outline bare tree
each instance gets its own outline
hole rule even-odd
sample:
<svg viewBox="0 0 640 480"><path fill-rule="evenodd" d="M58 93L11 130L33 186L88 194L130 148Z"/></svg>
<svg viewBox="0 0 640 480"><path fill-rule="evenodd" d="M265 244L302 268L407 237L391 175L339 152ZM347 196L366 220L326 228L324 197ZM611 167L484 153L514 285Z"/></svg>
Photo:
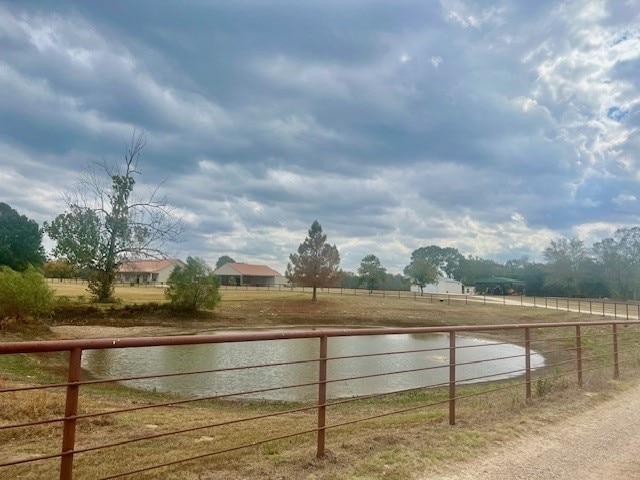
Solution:
<svg viewBox="0 0 640 480"><path fill-rule="evenodd" d="M92 163L85 174L81 176L75 188L66 194L65 199L68 210L54 219L50 224L45 224L45 231L57 244L53 252L56 257L66 259L73 264L91 271L89 289L99 303L112 301L117 270L125 262L133 258L161 258L165 256L164 247L167 242L175 241L184 230L185 226L168 202L166 197L159 194L160 185L150 192L146 198L139 198L134 195L135 177L141 173L137 169L140 156L146 144L145 133L133 133L121 162L100 161Z"/></svg>

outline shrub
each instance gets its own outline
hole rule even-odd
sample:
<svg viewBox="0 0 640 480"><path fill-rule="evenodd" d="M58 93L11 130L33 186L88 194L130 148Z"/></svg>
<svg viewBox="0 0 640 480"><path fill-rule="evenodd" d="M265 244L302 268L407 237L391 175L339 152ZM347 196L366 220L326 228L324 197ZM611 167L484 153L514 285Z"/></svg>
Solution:
<svg viewBox="0 0 640 480"><path fill-rule="evenodd" d="M180 311L194 312L202 308L208 309L212 309L220 302L219 284L217 278L203 260L199 258L187 257L186 266L175 268L168 280L169 287L165 293L166 297L170 300L171 305L175 310Z"/></svg>
<svg viewBox="0 0 640 480"><path fill-rule="evenodd" d="M43 275L34 268L30 266L22 273L17 272L6 266L0 266L0 318L8 318L18 320L31 316L37 317L50 312L52 307L53 291L45 284Z"/></svg>

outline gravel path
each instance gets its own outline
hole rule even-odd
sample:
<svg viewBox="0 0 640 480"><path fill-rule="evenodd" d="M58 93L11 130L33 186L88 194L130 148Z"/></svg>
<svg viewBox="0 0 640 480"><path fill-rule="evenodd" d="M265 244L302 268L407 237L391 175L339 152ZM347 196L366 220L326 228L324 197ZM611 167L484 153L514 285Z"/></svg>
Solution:
<svg viewBox="0 0 640 480"><path fill-rule="evenodd" d="M567 418L538 432L497 447L484 457L474 462L453 466L447 474L436 476L425 475L420 480L488 479L492 480L531 480L572 479L589 480L614 479L640 479L640 383L582 414Z"/></svg>

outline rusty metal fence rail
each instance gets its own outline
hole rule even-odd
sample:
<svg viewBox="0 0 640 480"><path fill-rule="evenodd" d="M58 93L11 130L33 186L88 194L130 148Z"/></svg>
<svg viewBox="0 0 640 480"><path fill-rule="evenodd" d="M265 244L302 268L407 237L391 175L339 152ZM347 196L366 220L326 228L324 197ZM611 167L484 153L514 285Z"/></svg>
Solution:
<svg viewBox="0 0 640 480"><path fill-rule="evenodd" d="M132 477L173 467L295 437L315 436L315 456L324 457L327 431L355 423L437 407L448 409L448 423L455 425L459 402L471 397L510 389L528 403L548 392L550 382L563 382L582 388L590 373L599 371L609 378L619 378L622 365L639 362L640 340L637 321L603 321L591 322L449 327L300 330L177 336L0 343L0 357L67 353L66 381L31 383L25 378L6 378L0 385L0 396L36 394L43 391L59 391L64 405L62 414L9 419L0 417L0 439L8 450L0 458L0 478L16 478L29 472L39 472L35 475L71 479L80 459L82 468L92 471L105 459L98 454L108 450L127 452L141 442L157 442L160 451L167 439L205 431L213 443L210 449L185 449L183 457L166 461L162 457L140 458L124 468L117 463L99 478ZM208 369L169 372L162 369L151 373L103 378L95 378L83 371L83 354L89 351L166 346L185 348L190 345L236 344L250 342L294 341L301 339L314 339L317 353L285 361L216 365ZM150 379L224 374L233 376L249 370L288 369L300 364L313 365L314 375L302 381L194 396L170 395L118 408L82 408L83 395L90 395L91 389L107 383L141 381ZM219 419L215 415L177 429L148 434L135 434L109 439L108 429L115 421L108 418L123 416L132 421L144 412L232 399L240 401L272 392L301 388L314 389L313 399L287 403L239 418ZM329 347L337 338L411 335L437 334L449 337L446 345L432 348L389 350L353 354L347 351L330 353ZM371 411L359 418L342 418L331 424L331 410L350 403L425 390L443 393L423 403L407 405L399 401L392 410ZM332 384L349 384L380 379L383 383L391 377L418 373L421 379L419 385L350 396L329 394ZM338 361L358 359L370 362L379 357L393 357L396 368L362 374L329 373L329 366ZM29 430L46 428L47 435L58 439L58 447L44 453L28 449ZM255 436L251 426L264 419L278 423L291 416L295 419L290 427L273 435ZM102 439L77 442L76 433L81 422L91 422L91 429L105 429ZM509 342L463 344L461 338L507 333ZM518 345L519 351L499 356L474 355L489 346ZM462 374L464 368L489 362L505 366L486 374ZM244 433L232 444L213 433L231 425ZM439 365L414 365L403 359L416 354L421 357L434 356L443 360ZM299 424L298 416L315 419L313 423ZM215 403L204 406L214 413L221 404ZM544 365L534 365L531 360L546 358ZM484 385L480 390L466 387L478 384ZM440 380L434 380L436 370L441 372ZM251 343L257 350L263 343Z"/></svg>

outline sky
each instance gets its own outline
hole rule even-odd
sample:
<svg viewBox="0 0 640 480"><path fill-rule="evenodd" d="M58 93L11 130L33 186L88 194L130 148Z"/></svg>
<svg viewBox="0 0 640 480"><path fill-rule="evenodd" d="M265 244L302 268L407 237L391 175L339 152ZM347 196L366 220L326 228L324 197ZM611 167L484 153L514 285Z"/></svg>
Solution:
<svg viewBox="0 0 640 480"><path fill-rule="evenodd" d="M525 256L538 261L552 239L578 237L590 245L622 227L640 225L640 4L635 0L516 1L418 0L285 0L145 0L0 2L0 200L40 224L65 211L61 198L93 160L120 160L134 132L146 132L147 144L138 163L137 193L146 194L158 185L189 228L170 249L171 257L199 256L212 265L223 254L242 262L266 264L284 273L289 254L296 251L314 220L320 221L328 242L339 247L342 269L355 271L365 255L375 254L390 273L400 273L415 249L430 245L456 248L463 254L504 261Z"/></svg>

